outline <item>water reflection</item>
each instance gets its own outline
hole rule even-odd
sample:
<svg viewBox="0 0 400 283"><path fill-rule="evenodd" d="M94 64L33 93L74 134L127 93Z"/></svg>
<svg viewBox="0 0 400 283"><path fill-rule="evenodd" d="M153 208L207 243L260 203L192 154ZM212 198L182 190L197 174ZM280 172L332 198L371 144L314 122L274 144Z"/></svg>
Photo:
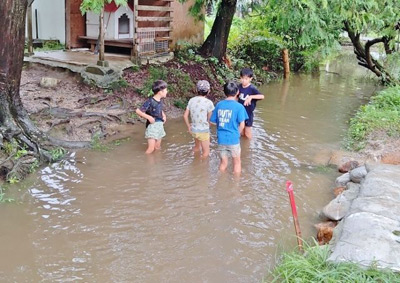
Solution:
<svg viewBox="0 0 400 283"><path fill-rule="evenodd" d="M254 140L242 140L242 174L238 179L230 173L232 168L228 168L227 173L219 172L215 132L212 136L211 156L205 161L192 153L192 140L182 120L169 120L165 126L167 134L161 150L151 155L145 155L146 142L143 137L144 127L138 127L133 134L134 138L111 151L104 153L89 151L72 154L68 160L50 165L31 177L30 198L21 206L0 206L0 213L5 216L0 221L0 240L10 245L1 249L3 256L0 262L0 278L5 281L48 281L189 282L258 282L274 264L277 252L282 249L292 249L296 244L288 199L285 189L285 180L293 180L303 235L306 239L315 233L312 226L317 219L319 211L332 197L330 188L336 175L334 170L319 170L314 158L323 150L338 148L346 127L346 122L352 113L374 90L374 85L347 75L347 66L330 63L329 72L339 72L341 76L324 72L320 76L294 75L287 81L275 82L260 88L267 98L258 104L254 126Z"/></svg>

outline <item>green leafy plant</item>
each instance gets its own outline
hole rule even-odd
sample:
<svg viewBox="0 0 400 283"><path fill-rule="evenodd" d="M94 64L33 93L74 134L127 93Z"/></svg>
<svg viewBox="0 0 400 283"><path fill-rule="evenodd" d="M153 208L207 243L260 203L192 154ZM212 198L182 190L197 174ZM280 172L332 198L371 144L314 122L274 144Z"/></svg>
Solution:
<svg viewBox="0 0 400 283"><path fill-rule="evenodd" d="M0 186L0 203L8 203L15 202L15 200L11 198L7 198L5 193L5 189L4 186Z"/></svg>
<svg viewBox="0 0 400 283"><path fill-rule="evenodd" d="M15 184L19 182L20 182L19 178L14 175L10 176L7 180L10 184Z"/></svg>
<svg viewBox="0 0 400 283"><path fill-rule="evenodd" d="M382 132L389 136L400 137L400 86L388 88L380 92L375 96L373 97L368 105L361 106L355 116L350 120L350 124L347 135L347 148L354 150L364 149L367 137L377 131Z"/></svg>
<svg viewBox="0 0 400 283"><path fill-rule="evenodd" d="M153 65L149 67L149 76L145 82L142 88L138 89L138 92L142 95L146 97L149 97L153 95L152 88L152 84L157 80L166 80L168 75L168 70L166 67L162 66L153 66Z"/></svg>
<svg viewBox="0 0 400 283"><path fill-rule="evenodd" d="M319 246L315 242L311 245L306 243L304 255L297 251L284 253L281 260L271 274L272 279L264 282L346 282L350 283L355 282L400 282L400 275L390 270L379 270L373 265L366 269L359 266L353 263L335 263L326 261L330 254L329 245Z"/></svg>
<svg viewBox="0 0 400 283"><path fill-rule="evenodd" d="M51 150L50 151L51 157L53 161L57 161L62 159L65 155L67 151L63 148L62 147L59 147L55 148Z"/></svg>
<svg viewBox="0 0 400 283"><path fill-rule="evenodd" d="M29 152L24 148L20 149L19 148L16 152L16 153L14 157L15 160L19 159L23 156L27 154Z"/></svg>
<svg viewBox="0 0 400 283"><path fill-rule="evenodd" d="M93 150L102 151L100 152L105 152L109 150L110 148L106 145L101 142L100 133L95 133L97 134L94 134L91 141L91 146L90 146Z"/></svg>
<svg viewBox="0 0 400 283"><path fill-rule="evenodd" d="M175 107L177 107L181 109L186 109L187 103L187 101L182 99L175 99L173 103Z"/></svg>
<svg viewBox="0 0 400 283"><path fill-rule="evenodd" d="M29 173L31 173L35 172L38 167L39 169L39 162L40 161L36 160L29 166Z"/></svg>
<svg viewBox="0 0 400 283"><path fill-rule="evenodd" d="M129 84L125 79L121 78L120 80L112 82L108 89L111 92L125 88L129 87Z"/></svg>

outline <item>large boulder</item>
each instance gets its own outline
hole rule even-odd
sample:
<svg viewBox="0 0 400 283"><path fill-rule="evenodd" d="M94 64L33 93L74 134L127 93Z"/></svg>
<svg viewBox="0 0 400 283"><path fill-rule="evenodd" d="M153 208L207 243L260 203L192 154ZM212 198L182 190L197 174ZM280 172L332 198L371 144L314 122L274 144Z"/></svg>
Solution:
<svg viewBox="0 0 400 283"><path fill-rule="evenodd" d="M58 86L59 80L55 78L47 77L42 77L40 82L40 86L44 88L54 88Z"/></svg>
<svg viewBox="0 0 400 283"><path fill-rule="evenodd" d="M358 167L359 165L358 161L351 160L353 161L348 161L340 166L338 169L339 172L342 173L346 173Z"/></svg>
<svg viewBox="0 0 400 283"><path fill-rule="evenodd" d="M335 182L336 186L340 187L341 186L346 186L347 183L350 182L351 178L350 180L350 173L346 173L342 175L337 178Z"/></svg>
<svg viewBox="0 0 400 283"><path fill-rule="evenodd" d="M350 178L352 182L356 183L360 183L367 174L367 171L365 166L361 166L361 167L356 168L350 171Z"/></svg>
<svg viewBox="0 0 400 283"><path fill-rule="evenodd" d="M367 267L372 265L382 268L389 268L400 272L400 166L369 164L365 167L368 173L360 185L351 182L347 184L347 190L340 195L347 201L354 198L345 216L335 229L330 243L332 252L328 260L336 262L350 261ZM349 191L347 198L344 194Z"/></svg>
<svg viewBox="0 0 400 283"><path fill-rule="evenodd" d="M373 265L382 268L389 268L400 271L400 237L396 235L396 231L400 231L399 222L394 220L366 212L352 213L344 220L341 229L341 234L333 248L333 252L328 259L329 261L338 262L350 261L367 267Z"/></svg>

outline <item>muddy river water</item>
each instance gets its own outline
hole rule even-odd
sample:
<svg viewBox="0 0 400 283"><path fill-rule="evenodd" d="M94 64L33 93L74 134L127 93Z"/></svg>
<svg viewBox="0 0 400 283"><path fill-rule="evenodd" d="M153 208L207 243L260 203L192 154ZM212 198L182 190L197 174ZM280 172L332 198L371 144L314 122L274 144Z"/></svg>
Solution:
<svg viewBox="0 0 400 283"><path fill-rule="evenodd" d="M258 104L255 117L254 140L242 142L242 177L235 178L230 171L221 175L218 171L219 160L215 150L215 131L213 131L211 156L209 160L201 160L191 153L192 142L182 119L169 120L166 124L167 136L163 142L163 149L150 157L145 155L144 125L138 126L129 140L107 152L87 151L70 154L67 160L40 169L23 182L13 186L9 190L17 202L9 204L0 204L0 280L4 282L72 281L91 282L260 282L274 265L281 252L294 250L296 242L288 197L285 188L285 180L291 180L294 184L300 223L305 240L315 235L314 223L318 222L318 212L334 196L331 191L337 172L318 163L321 153L339 148L346 130L348 120L361 103L365 103L376 88L372 82L365 79L364 71L356 65L351 56L328 64L319 75L295 75L287 82L277 81L259 88L267 97Z"/></svg>

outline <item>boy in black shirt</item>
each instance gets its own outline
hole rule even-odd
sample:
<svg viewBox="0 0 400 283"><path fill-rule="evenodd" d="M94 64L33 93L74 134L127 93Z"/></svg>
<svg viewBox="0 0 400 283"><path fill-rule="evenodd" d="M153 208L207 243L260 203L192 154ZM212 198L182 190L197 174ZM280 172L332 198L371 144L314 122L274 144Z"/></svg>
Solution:
<svg viewBox="0 0 400 283"><path fill-rule="evenodd" d="M153 83L152 89L154 96L146 100L142 106L135 111L141 117L147 119L146 126L145 137L148 141L148 147L146 151L147 155L151 153L155 150L161 148L161 140L166 134L163 126L166 121L166 116L163 110L163 103L162 98L165 98L167 94L167 83L161 80L158 80Z"/></svg>
<svg viewBox="0 0 400 283"><path fill-rule="evenodd" d="M252 137L252 131L253 119L254 115L253 113L256 107L256 101L264 99L264 95L259 92L258 90L251 82L253 78L253 71L249 68L243 68L240 73L240 80L241 84L239 86L239 97L238 102L244 106L249 117L245 122L245 127L241 134L249 139L253 138Z"/></svg>

